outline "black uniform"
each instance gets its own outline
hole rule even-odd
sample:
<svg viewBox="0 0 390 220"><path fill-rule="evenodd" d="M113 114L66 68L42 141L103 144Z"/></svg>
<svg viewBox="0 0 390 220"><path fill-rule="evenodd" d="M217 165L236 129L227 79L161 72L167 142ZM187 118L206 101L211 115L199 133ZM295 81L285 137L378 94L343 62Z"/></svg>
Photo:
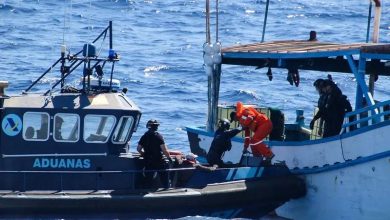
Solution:
<svg viewBox="0 0 390 220"><path fill-rule="evenodd" d="M164 155L160 146L165 144L163 137L156 131L150 129L142 136L138 144L142 146L144 151L145 169L148 170L158 170L165 169L169 168L168 164L165 160ZM169 182L167 172L159 172L160 179L161 183L163 183L165 187L169 187ZM153 179L154 172L150 172L152 173L147 173L146 177L148 182L151 183Z"/></svg>
<svg viewBox="0 0 390 220"><path fill-rule="evenodd" d="M327 100L326 100L324 116L323 116L325 123L324 128L324 132L323 137L328 137L340 134L344 118L346 112L352 111L352 108L346 96L342 94L341 90L334 84L331 85L331 91L327 95Z"/></svg>
<svg viewBox="0 0 390 220"><path fill-rule="evenodd" d="M320 93L320 96L318 102L318 110L316 114L313 119L314 119L314 121L320 118L321 118L322 121L323 119L323 117L326 110L325 108L327 100L328 95L325 93ZM320 124L322 124L321 122Z"/></svg>
<svg viewBox="0 0 390 220"><path fill-rule="evenodd" d="M229 151L232 148L231 139L241 131L240 129L236 129L228 130L218 129L216 132L209 151L207 155L207 160L210 165L217 165L220 167L224 167L225 165L222 160L221 158L225 151Z"/></svg>

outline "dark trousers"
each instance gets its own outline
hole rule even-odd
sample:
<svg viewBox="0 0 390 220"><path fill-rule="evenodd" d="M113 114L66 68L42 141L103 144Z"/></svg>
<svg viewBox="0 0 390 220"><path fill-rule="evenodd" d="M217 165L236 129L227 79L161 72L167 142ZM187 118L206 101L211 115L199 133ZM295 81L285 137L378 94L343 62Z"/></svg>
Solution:
<svg viewBox="0 0 390 220"><path fill-rule="evenodd" d="M342 121L339 119L335 118L331 120L325 120L324 126L323 137L329 137L337 135L340 133L343 121Z"/></svg>
<svg viewBox="0 0 390 220"><path fill-rule="evenodd" d="M165 188L169 188L170 186L170 181L168 171L165 169L169 169L169 165L165 161L161 161L155 162L157 161L150 161L152 162L147 162L145 165L145 171L146 169L145 176L145 186L148 188L154 188L156 185L156 178L159 177L160 182L163 186Z"/></svg>

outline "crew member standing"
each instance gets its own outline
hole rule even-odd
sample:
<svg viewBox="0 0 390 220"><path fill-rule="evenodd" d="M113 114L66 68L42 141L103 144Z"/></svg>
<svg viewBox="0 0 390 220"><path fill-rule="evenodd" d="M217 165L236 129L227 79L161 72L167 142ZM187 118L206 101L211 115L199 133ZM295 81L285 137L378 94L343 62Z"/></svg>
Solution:
<svg viewBox="0 0 390 220"><path fill-rule="evenodd" d="M231 139L232 138L239 133L243 129L239 128L229 130L230 126L230 122L226 119L221 119L218 123L218 128L216 132L215 133L214 138L211 144L210 150L207 154L207 160L209 164L213 166L217 165L219 167L227 167L227 165L223 162L222 158L223 154L227 151L230 151L232 146Z"/></svg>
<svg viewBox="0 0 390 220"><path fill-rule="evenodd" d="M167 147L161 134L157 132L159 124L157 120L149 120L146 126L148 130L141 138L138 144L137 151L144 157L145 167L146 170L163 170L169 168L169 164L166 162L165 157L172 163ZM168 173L164 171L160 171L159 175L161 183L163 184L165 188L169 188L170 186L169 182ZM151 184L155 175L155 172L147 172L146 175L147 184Z"/></svg>
<svg viewBox="0 0 390 220"><path fill-rule="evenodd" d="M316 120L320 119L320 121L318 131L318 135L322 136L321 135L323 134L322 127L323 129L324 119L325 108L327 100L327 96L328 96L324 91L325 84L326 84L324 79L317 79L313 84L313 85L319 94L318 105L318 110L317 112L310 123L310 129L312 129L314 128L314 124Z"/></svg>
<svg viewBox="0 0 390 220"><path fill-rule="evenodd" d="M252 107L245 107L241 102L237 102L236 111L231 113L231 120L237 120L242 126L245 131L244 152L246 152L248 147L250 146L254 156L261 156L265 157L267 163L269 163L274 156L272 152L263 141L272 131L272 123L270 119L265 115L259 112ZM250 136L250 131L254 132L251 138Z"/></svg>
<svg viewBox="0 0 390 220"><path fill-rule="evenodd" d="M323 84L322 88L323 94L327 97L325 98L324 107L320 108L321 116L324 120L324 125L323 138L327 137L334 136L339 134L342 127L343 122L346 111L347 112L353 111L349 101L345 95L343 95L341 91L335 83L328 79L327 80L323 80ZM310 127L313 128L314 121L318 119L317 113L310 124Z"/></svg>

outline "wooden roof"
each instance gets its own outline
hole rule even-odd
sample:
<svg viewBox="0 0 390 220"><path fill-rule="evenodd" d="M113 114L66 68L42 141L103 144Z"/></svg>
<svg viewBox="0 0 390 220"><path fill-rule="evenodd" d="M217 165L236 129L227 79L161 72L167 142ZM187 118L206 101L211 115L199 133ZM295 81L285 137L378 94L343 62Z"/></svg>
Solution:
<svg viewBox="0 0 390 220"><path fill-rule="evenodd" d="M352 50L358 50L367 53L390 53L390 44L359 43L347 44L343 44L331 43L315 41L276 41L272 42L256 43L251 44L241 45L223 48L222 52L225 53L243 52L252 53L294 53L296 54L303 53L330 52Z"/></svg>
<svg viewBox="0 0 390 220"><path fill-rule="evenodd" d="M347 44L343 44L313 41L304 41L280 41L257 43L227 47L222 49L222 63L226 64L250 66L255 66L258 68L266 67L287 68L320 71L340 72L351 73L351 69L347 57L351 58L358 63L359 56L366 58L366 73L373 73L379 75L390 75L390 44L359 43Z"/></svg>

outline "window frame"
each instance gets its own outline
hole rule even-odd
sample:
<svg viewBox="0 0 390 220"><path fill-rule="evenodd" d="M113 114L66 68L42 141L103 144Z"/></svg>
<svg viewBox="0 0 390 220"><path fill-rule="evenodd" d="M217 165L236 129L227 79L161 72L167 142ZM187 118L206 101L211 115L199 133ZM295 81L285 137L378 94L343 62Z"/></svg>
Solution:
<svg viewBox="0 0 390 220"><path fill-rule="evenodd" d="M80 116L78 114L72 113L56 113L53 117L53 126L52 133L52 137L55 142L70 143L75 143L79 141L80 139L80 132L81 128L80 124ZM55 117L59 115L73 115L77 116L78 122L78 132L77 139L73 141L65 139L61 140L57 140L55 137Z"/></svg>
<svg viewBox="0 0 390 220"><path fill-rule="evenodd" d="M38 142L47 141L49 139L51 131L50 128L51 128L50 124L50 117L49 113L45 112L40 112L28 111L23 114L22 129L22 137L24 141L40 141ZM27 130L27 127L25 125L25 115L29 113L33 113L36 114L47 115L48 119L48 125L47 134L47 138L45 139L40 139L36 138L30 139L26 139L25 134L25 127ZM37 132L37 130L34 131Z"/></svg>
<svg viewBox="0 0 390 220"><path fill-rule="evenodd" d="M83 141L86 143L103 144L107 143L110 139L110 136L112 136L113 132L116 127L117 118L113 115L109 115L95 114L88 114L84 116L83 136ZM85 136L85 132L86 124L85 119L86 121L87 116L97 116L110 117L114 118L114 121L108 134L105 142L90 141L86 141Z"/></svg>
<svg viewBox="0 0 390 220"><path fill-rule="evenodd" d="M127 116L121 116L118 122L115 127L114 131L111 138L111 142L114 144L126 144L128 141L130 132L129 132L133 125L135 120L133 116L129 115ZM130 128L126 135L125 140L125 141L121 142L117 141L119 142L114 141L114 135L116 132L118 128L119 130L119 126L121 126L123 119L123 118L127 118L125 117L130 118L131 118L132 122L131 123Z"/></svg>

